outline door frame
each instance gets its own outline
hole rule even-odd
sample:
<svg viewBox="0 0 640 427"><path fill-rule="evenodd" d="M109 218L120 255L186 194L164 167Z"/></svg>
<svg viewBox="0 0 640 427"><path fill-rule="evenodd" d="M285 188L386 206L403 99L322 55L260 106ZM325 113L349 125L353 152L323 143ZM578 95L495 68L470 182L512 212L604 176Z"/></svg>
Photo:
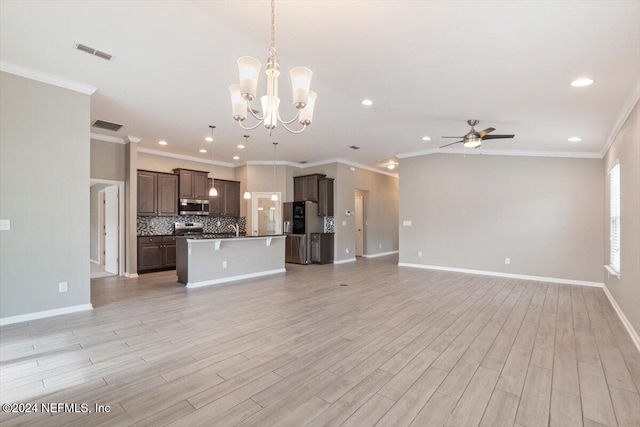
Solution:
<svg viewBox="0 0 640 427"><path fill-rule="evenodd" d="M105 265L105 253L104 255L105 247L104 231L105 223L105 193L104 189L98 192L98 246L99 248L98 265Z"/></svg>
<svg viewBox="0 0 640 427"><path fill-rule="evenodd" d="M356 236L355 249L355 257L361 257L366 254L365 245L365 216L364 214L365 198L363 194L354 194L354 225L357 231L358 216L361 220L360 243L360 249L362 253L358 254L358 239ZM356 200L361 200L361 209L358 210Z"/></svg>
<svg viewBox="0 0 640 427"><path fill-rule="evenodd" d="M125 275L125 208L125 185L124 181L100 179L95 179L91 178L89 184L89 186L96 184L118 185L118 191L119 204L118 211L118 229L119 227L118 250L118 275L123 276ZM104 262L103 255L100 253L100 260Z"/></svg>

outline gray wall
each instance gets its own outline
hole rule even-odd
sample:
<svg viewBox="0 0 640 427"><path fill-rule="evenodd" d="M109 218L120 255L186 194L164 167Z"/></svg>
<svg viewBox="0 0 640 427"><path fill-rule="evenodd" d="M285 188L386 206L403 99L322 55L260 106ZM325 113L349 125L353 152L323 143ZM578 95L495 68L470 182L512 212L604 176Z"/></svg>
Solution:
<svg viewBox="0 0 640 427"><path fill-rule="evenodd" d="M209 172L209 176L212 177L210 172L212 168L211 163L191 161L151 154L142 152L137 152L138 164L138 169L142 169L160 172L172 173L173 168L183 168ZM235 180L235 172L233 168L215 165L213 168L213 176L220 179Z"/></svg>
<svg viewBox="0 0 640 427"><path fill-rule="evenodd" d="M11 231L0 231L0 318L14 316L90 303L89 254L89 172L90 156L89 149L90 97L86 95L5 73L0 71L0 219L11 219ZM58 293L58 282L68 281L68 293ZM33 200L38 203L34 210Z"/></svg>
<svg viewBox="0 0 640 427"><path fill-rule="evenodd" d="M90 175L92 179L100 179L125 182L126 178L126 166L125 162L126 152L126 145L95 140L92 139L90 145L91 160L90 169Z"/></svg>
<svg viewBox="0 0 640 427"><path fill-rule="evenodd" d="M640 104L637 104L606 154L601 179L605 188L605 212L603 226L605 235L604 244L605 257L604 264L609 264L609 182L608 171L618 158L620 162L621 182L621 275L619 279L615 277L605 277L605 285L637 333L640 333Z"/></svg>
<svg viewBox="0 0 640 427"><path fill-rule="evenodd" d="M99 261L99 212L100 208L99 203L99 192L109 186L108 184L95 184L90 186L90 259L94 261Z"/></svg>
<svg viewBox="0 0 640 427"><path fill-rule="evenodd" d="M581 159L472 155L437 154L400 160L400 262L418 264L597 282L603 282L603 198L602 161L598 159ZM402 226L404 220L412 220L412 226ZM505 265L505 257L511 258L511 265Z"/></svg>

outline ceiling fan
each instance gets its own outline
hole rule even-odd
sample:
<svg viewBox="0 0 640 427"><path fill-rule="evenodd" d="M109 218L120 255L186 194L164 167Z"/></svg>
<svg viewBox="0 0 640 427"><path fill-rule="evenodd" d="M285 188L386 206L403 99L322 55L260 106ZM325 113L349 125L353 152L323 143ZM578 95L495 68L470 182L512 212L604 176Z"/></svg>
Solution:
<svg viewBox="0 0 640 427"><path fill-rule="evenodd" d="M515 135L488 135L496 129L491 127L478 132L473 127L480 122L477 120L468 120L467 123L471 126L471 130L465 135L461 137L444 136L441 138L459 138L462 140L444 145L438 148L443 148L454 144L463 143L464 148L477 148L481 146L483 140L496 139L505 139L514 138Z"/></svg>

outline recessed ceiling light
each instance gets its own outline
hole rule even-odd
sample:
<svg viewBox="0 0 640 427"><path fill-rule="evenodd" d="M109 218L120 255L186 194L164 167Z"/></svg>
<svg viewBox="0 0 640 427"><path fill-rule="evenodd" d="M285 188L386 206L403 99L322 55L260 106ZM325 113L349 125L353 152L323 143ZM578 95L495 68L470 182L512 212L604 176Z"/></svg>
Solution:
<svg viewBox="0 0 640 427"><path fill-rule="evenodd" d="M199 152L202 153L207 153L207 150L205 149L200 149Z"/></svg>
<svg viewBox="0 0 640 427"><path fill-rule="evenodd" d="M233 160L239 160L240 158L240 157L236 155L237 156L233 156Z"/></svg>
<svg viewBox="0 0 640 427"><path fill-rule="evenodd" d="M385 166L390 170L392 170L396 168L398 166L394 163L390 163Z"/></svg>
<svg viewBox="0 0 640 427"><path fill-rule="evenodd" d="M242 149L246 148L244 147L246 146L242 144L238 144L237 147L237 148Z"/></svg>
<svg viewBox="0 0 640 427"><path fill-rule="evenodd" d="M166 145L169 143L165 142L167 141L161 140L158 142L160 145Z"/></svg>
<svg viewBox="0 0 640 427"><path fill-rule="evenodd" d="M211 137L207 137L206 136L205 141L210 142L214 141L213 140L213 138Z"/></svg>
<svg viewBox="0 0 640 427"><path fill-rule="evenodd" d="M424 141L429 141L432 139L428 136L423 136L422 139Z"/></svg>
<svg viewBox="0 0 640 427"><path fill-rule="evenodd" d="M587 78L581 78L579 79L574 80L569 84L574 87L582 87L591 85L595 82L591 79Z"/></svg>
<svg viewBox="0 0 640 427"><path fill-rule="evenodd" d="M568 141L571 142L580 142L581 140L581 138L576 136L575 136L568 138Z"/></svg>
<svg viewBox="0 0 640 427"><path fill-rule="evenodd" d="M365 99L361 101L362 105L366 106L370 106L373 105L373 101L369 99Z"/></svg>

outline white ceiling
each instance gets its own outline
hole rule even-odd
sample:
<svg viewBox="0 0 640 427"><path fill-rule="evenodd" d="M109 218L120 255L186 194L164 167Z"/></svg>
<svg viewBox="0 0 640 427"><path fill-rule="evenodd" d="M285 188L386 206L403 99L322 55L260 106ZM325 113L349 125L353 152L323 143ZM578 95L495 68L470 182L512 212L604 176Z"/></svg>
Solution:
<svg viewBox="0 0 640 427"><path fill-rule="evenodd" d="M607 1L278 1L276 5L276 45L280 57L283 117L293 115L287 70L299 64L314 70L312 88L319 94L313 124L303 134L293 135L279 127L271 140L263 126L250 132L250 160L273 160L272 141L279 141L278 160L317 162L338 157L378 168L398 154L432 149L451 141L439 138L444 135L462 135L468 131L466 119L480 119L477 128L496 127L496 133L515 133L516 139L485 141L485 149L600 153L640 73L640 1ZM268 55L270 16L269 1L67 1L0 1L0 60L97 87L91 101L91 118L124 124L120 132L96 131L105 135L141 137L140 147L209 159L197 150L207 147L208 124L215 124L215 160L230 162L245 132L232 119L227 87L238 80L235 59L242 55L252 55L264 62ZM75 41L116 55L111 63L73 49ZM596 81L588 88L572 88L569 81L586 75ZM370 97L375 105L365 108L359 102ZM580 143L567 143L568 136L582 136ZM156 143L162 138L170 143L164 148ZM257 92L266 91L263 77ZM420 140L425 134L433 138L429 143ZM357 151L347 148L352 144L363 148Z"/></svg>

